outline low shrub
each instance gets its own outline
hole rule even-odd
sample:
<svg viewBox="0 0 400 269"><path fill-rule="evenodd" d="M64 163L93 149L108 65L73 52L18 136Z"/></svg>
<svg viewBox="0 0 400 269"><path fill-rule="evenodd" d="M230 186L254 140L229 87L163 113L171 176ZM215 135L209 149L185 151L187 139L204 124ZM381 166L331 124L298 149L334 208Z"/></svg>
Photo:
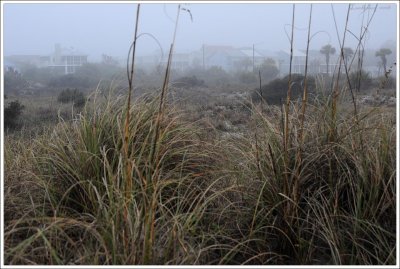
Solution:
<svg viewBox="0 0 400 269"><path fill-rule="evenodd" d="M213 66L205 69L197 68L191 69L186 71L183 75L189 77L196 76L199 80L203 80L206 85L211 86L223 86L228 84L232 82L232 76L223 69L221 67Z"/></svg>
<svg viewBox="0 0 400 269"><path fill-rule="evenodd" d="M4 110L4 128L7 129L16 129L19 125L19 117L21 114L24 108L24 106L20 104L18 100L14 101L12 101Z"/></svg>
<svg viewBox="0 0 400 269"><path fill-rule="evenodd" d="M259 101L263 99L269 104L279 105L282 102L284 102L287 96L289 76L285 76L284 78L280 79L276 79L265 85L261 86L261 93L259 88L255 90L252 96L253 101ZM304 76L299 74L293 74L291 78L292 83L291 92L291 100L294 100L298 98L302 95L304 87ZM315 92L316 85L314 77L308 77L308 83L307 85L308 93L312 93Z"/></svg>
<svg viewBox="0 0 400 269"><path fill-rule="evenodd" d="M395 89L396 87L396 80L394 77L388 76L389 77L383 76L381 76L376 79L376 87L380 89Z"/></svg>
<svg viewBox="0 0 400 269"><path fill-rule="evenodd" d="M22 74L17 71L13 69L10 69L4 72L4 92L9 93L13 92L17 94L18 92L19 91L28 87L29 87L29 83L28 82L22 75Z"/></svg>
<svg viewBox="0 0 400 269"><path fill-rule="evenodd" d="M181 77L175 80L174 82L175 86L182 87L193 87L204 86L204 80L201 80L199 79L194 75L190 76L187 76Z"/></svg>
<svg viewBox="0 0 400 269"><path fill-rule="evenodd" d="M238 78L240 82L245 84L254 83L258 81L258 78L256 74L252 72L242 72L238 74Z"/></svg>
<svg viewBox="0 0 400 269"><path fill-rule="evenodd" d="M84 94L77 89L72 90L68 88L60 92L60 93L58 96L57 101L61 103L68 103L72 102L78 107L82 107L85 103L85 98Z"/></svg>
<svg viewBox="0 0 400 269"><path fill-rule="evenodd" d="M262 81L266 82L270 81L275 78L276 78L279 73L279 69L277 67L275 60L274 60L271 58L267 58L259 67L260 72Z"/></svg>
<svg viewBox="0 0 400 269"><path fill-rule="evenodd" d="M349 77L352 89L356 89L359 91L363 91L368 90L375 86L373 82L373 80L369 72L365 71L366 70L363 70L359 71L350 72Z"/></svg>
<svg viewBox="0 0 400 269"><path fill-rule="evenodd" d="M52 87L76 87L87 88L94 84L98 82L94 82L88 77L75 74L67 74L69 75L64 75L56 77L51 79L48 85Z"/></svg>

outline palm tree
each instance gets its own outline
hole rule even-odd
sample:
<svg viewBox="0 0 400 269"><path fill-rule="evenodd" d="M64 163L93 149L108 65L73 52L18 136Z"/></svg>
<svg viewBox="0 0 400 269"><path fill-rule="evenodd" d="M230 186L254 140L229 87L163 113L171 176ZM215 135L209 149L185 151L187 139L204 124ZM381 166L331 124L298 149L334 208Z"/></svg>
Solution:
<svg viewBox="0 0 400 269"><path fill-rule="evenodd" d="M320 53L325 55L326 59L327 73L328 75L329 71L329 63L330 55L333 54L331 55L335 54L336 50L336 49L329 44L328 44L324 46L323 46L320 51Z"/></svg>
<svg viewBox="0 0 400 269"><path fill-rule="evenodd" d="M382 64L384 69L385 75L387 71L386 68L387 62L386 55L388 55L392 53L392 51L390 49L386 48L381 48L380 50L376 51L375 55L376 57L380 57L382 61Z"/></svg>
<svg viewBox="0 0 400 269"><path fill-rule="evenodd" d="M343 50L343 55L345 62L346 65L350 57L354 55L354 52L352 48L348 47L344 47Z"/></svg>

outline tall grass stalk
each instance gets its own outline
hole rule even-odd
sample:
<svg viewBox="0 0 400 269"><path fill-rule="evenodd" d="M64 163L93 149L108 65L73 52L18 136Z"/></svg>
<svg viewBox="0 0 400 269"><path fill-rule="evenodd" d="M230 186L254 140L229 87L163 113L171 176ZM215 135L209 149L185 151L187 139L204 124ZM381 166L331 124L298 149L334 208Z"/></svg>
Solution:
<svg viewBox="0 0 400 269"><path fill-rule="evenodd" d="M155 136L153 142L153 149L155 149L159 134L158 130L159 128L159 124L162 118L165 100L165 97L167 93L170 75L170 70L172 62L173 53L175 42L178 25L179 17L181 8L179 3L178 7L176 19L175 24L174 33L172 41L170 47L167 64L164 77L161 93L159 102L159 106L158 115L157 117L155 129L156 129ZM154 157L154 153L151 154L150 162L153 162Z"/></svg>
<svg viewBox="0 0 400 269"><path fill-rule="evenodd" d="M337 76L336 81L333 87L332 98L332 110L331 108L332 114L331 112L332 123L329 140L332 142L336 139L336 125L337 103L337 99L339 96L339 81L341 73L341 68L343 61L344 57L343 53L343 49L345 42L345 38L347 33L347 29L349 17L351 7L350 3L348 6L346 19L343 37L340 47L341 51L341 56L340 56L338 72ZM338 35L339 43L340 45L340 39ZM331 4L332 9L333 11L333 7Z"/></svg>
<svg viewBox="0 0 400 269"><path fill-rule="evenodd" d="M357 72L356 91L359 92L360 90L361 85L362 69L364 57L366 40L365 36L368 32L369 26L372 21L377 10L378 4L376 4L370 18L368 15L367 22L364 26L364 21L365 15L367 12L365 3L363 7L362 18L362 23L360 27L360 33L358 39L357 37L358 42L356 50L356 53L358 50ZM354 33L353 36L355 37Z"/></svg>
<svg viewBox="0 0 400 269"><path fill-rule="evenodd" d="M300 178L300 174L302 159L302 151L304 146L303 141L304 124L308 95L307 87L308 85L308 63L309 49L311 28L312 10L312 3L310 7L308 34L306 53L305 66L304 85L302 98L300 118L300 124L299 128L298 141L297 156L296 158L297 162L296 175L294 179L293 194L293 199L296 206L298 202L298 195L299 195L298 191Z"/></svg>
<svg viewBox="0 0 400 269"><path fill-rule="evenodd" d="M288 169L289 165L288 155L289 145L289 138L290 134L289 121L289 115L291 95L292 81L291 79L292 75L293 50L294 35L295 15L295 4L293 4L292 15L292 29L290 41L290 56L289 71L288 88L286 101L285 106L285 111L284 126L283 135L284 141L283 139L284 150L285 148L284 155L285 165ZM289 192L289 178L288 174L285 174L285 180L283 192L284 194L288 194Z"/></svg>
<svg viewBox="0 0 400 269"><path fill-rule="evenodd" d="M155 174L158 173L157 168L157 162L155 158L158 145L160 143L159 139L160 133L160 124L162 120L166 95L167 93L170 75L170 70L172 62L172 59L176 36L181 8L180 3L178 6L173 37L169 52L165 75L159 102L159 107L155 124L155 129L150 156L149 162L150 164L150 168ZM152 252L155 234L154 233L155 220L157 197L156 197L158 185L155 181L155 177L147 180L148 188L148 195L150 198L150 202L148 205L146 215L146 225L144 247L144 264L149 264L152 259Z"/></svg>
<svg viewBox="0 0 400 269"><path fill-rule="evenodd" d="M131 47L132 51L131 65L129 69L129 54L128 56L127 69L128 81L129 85L128 94L128 98L126 108L125 120L124 129L124 147L125 171L125 198L124 219L125 223L128 223L128 209L127 209L130 198L131 192L133 191L132 180L132 166L128 150L129 131L130 116L131 102L133 87L134 74L135 64L136 44L138 35L138 29L140 9L140 4L137 5L134 39ZM129 250L127 240L128 236L126 236L124 240L126 248ZM126 234L128 234L130 230L126 230ZM131 246L132 248L136 246ZM125 226L128 227L128 225Z"/></svg>
<svg viewBox="0 0 400 269"><path fill-rule="evenodd" d="M366 24L364 24L366 11L366 6L364 5L363 9L360 32L358 37L348 29L347 31L355 38L358 40L357 46L353 57L349 63L344 61L344 65L346 74L347 82L352 98L354 113L354 118L357 125L359 121L359 115L357 105L357 100L354 92L360 92L362 74L362 70L365 48L364 50L366 40L365 36L368 31L369 26L376 12L378 4L376 4L371 17L368 16ZM354 60L357 54L357 67L356 71L357 75L355 83L353 85L350 79L349 74ZM337 26L335 13L332 7L332 12L333 14L336 31L339 41L339 32ZM360 142L360 146L363 147L364 143L364 139L361 131L359 135ZM342 53L341 56L345 56Z"/></svg>

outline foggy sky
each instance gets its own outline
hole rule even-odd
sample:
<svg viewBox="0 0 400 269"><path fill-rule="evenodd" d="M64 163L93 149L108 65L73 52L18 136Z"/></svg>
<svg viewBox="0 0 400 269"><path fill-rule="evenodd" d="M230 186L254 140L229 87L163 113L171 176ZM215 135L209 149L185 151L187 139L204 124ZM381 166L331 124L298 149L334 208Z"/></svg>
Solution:
<svg viewBox="0 0 400 269"><path fill-rule="evenodd" d="M3 5L3 28L4 55L23 54L42 54L47 55L53 52L55 43L59 43L64 47L72 47L88 55L90 60L98 61L103 53L121 58L125 58L133 37L135 22L136 4L120 3L98 3L84 4L80 3L58 4L53 3L39 4L21 4L9 2ZM251 47L254 43L256 48L267 49L272 51L291 48L285 29L291 34L292 4L271 3L243 4L236 3L218 4L182 4L182 7L190 10L193 17L193 22L187 12L181 11L176 41L176 51L186 52L200 49L202 44L215 45L230 45L240 47L246 46ZM149 33L156 37L166 54L172 39L178 4L154 4L142 3L138 33ZM379 4L370 26L366 48L377 49L389 40L396 42L397 25L396 4ZM339 43L335 29L331 4L313 4L311 33L321 32L313 37L310 48L319 49L329 42L338 49ZM296 3L294 45L298 49L306 49L306 43L310 4L302 4ZM360 3L354 5L349 17L349 31L359 36L363 15ZM159 49L157 43L147 36L142 36L138 42L137 53L142 55L152 53ZM340 37L342 39L348 4L333 4ZM354 47L357 41L349 32L346 38L346 46ZM368 9L364 16L365 24L368 16L372 16L372 9Z"/></svg>

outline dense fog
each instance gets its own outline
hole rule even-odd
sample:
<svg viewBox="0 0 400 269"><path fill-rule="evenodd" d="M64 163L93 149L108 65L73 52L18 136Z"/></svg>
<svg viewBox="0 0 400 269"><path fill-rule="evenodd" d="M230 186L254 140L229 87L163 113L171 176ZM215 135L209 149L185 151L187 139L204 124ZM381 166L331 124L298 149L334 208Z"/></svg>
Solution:
<svg viewBox="0 0 400 269"><path fill-rule="evenodd" d="M76 3L60 4L52 3L30 4L8 3L4 5L3 21L4 55L49 54L53 51L56 43L68 48L73 48L88 55L90 61L100 61L103 53L121 59L125 59L130 43L133 39L136 9L136 4L120 3ZM286 50L290 48L288 36L291 30L292 4L270 3L184 4L180 6L188 11L181 10L176 41L176 52L186 53L202 49L203 45L243 47L255 47L255 49L273 51ZM349 16L347 46L355 46L363 24L373 17L368 29L365 49L378 49L395 43L397 30L396 25L396 5L384 3L378 5L374 14L375 4L352 4ZM178 4L142 4L139 25L139 33L150 33L154 38L144 34L138 43L137 55L160 54L160 44L165 54L172 39ZM310 49L319 49L327 43L339 47L338 35L342 39L348 4L313 4L311 33L315 34L310 44ZM296 4L295 19L294 48L299 49L306 49L307 31L310 4ZM338 33L336 31L335 20L336 18Z"/></svg>

